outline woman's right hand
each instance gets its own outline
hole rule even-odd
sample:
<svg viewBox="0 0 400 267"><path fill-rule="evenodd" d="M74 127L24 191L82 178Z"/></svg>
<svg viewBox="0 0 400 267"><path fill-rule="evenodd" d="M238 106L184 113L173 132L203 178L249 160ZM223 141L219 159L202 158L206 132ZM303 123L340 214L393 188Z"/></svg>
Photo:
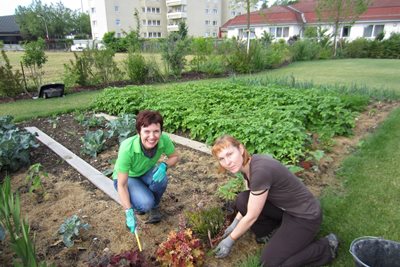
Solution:
<svg viewBox="0 0 400 267"><path fill-rule="evenodd" d="M136 227L136 221L133 209L131 208L126 210L125 209L126 220L126 224L129 229L131 233L135 233Z"/></svg>

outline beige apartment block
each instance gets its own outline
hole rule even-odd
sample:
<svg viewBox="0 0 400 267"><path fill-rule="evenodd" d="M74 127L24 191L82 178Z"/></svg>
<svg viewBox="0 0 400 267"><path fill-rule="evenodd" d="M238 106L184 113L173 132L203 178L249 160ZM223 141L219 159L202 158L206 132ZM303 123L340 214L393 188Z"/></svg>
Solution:
<svg viewBox="0 0 400 267"><path fill-rule="evenodd" d="M114 31L116 37L123 37L126 33L137 29L137 22L140 22L140 35L145 38L159 38L166 37L169 32L178 31L180 22L185 21L188 28L188 32L190 36L199 37L218 37L220 27L228 20L238 15L245 13L245 9L238 5L232 4L230 0L88 0L89 6L89 10L93 39L99 40L103 38L104 34L108 32Z"/></svg>

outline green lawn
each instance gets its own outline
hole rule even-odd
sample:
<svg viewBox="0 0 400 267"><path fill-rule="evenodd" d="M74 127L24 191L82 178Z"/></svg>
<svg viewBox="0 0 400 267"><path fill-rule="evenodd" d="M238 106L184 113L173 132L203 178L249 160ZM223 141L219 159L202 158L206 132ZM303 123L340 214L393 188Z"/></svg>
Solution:
<svg viewBox="0 0 400 267"><path fill-rule="evenodd" d="M256 77L262 77L266 75L274 77L285 77L294 76L296 80L307 82L312 82L316 84L323 85L330 84L351 85L355 84L361 86L365 86L376 89L390 89L400 92L400 60L392 59L342 59L338 60L326 60L302 62L297 62L283 68L264 72L254 75Z"/></svg>
<svg viewBox="0 0 400 267"><path fill-rule="evenodd" d="M57 82L63 82L64 64L69 64L70 60L74 60L74 52L45 52L48 60L43 66L44 76L44 83ZM21 70L20 62L24 52L11 51L6 53L14 69ZM117 53L114 58L121 68L123 68L123 61L126 59L127 55L126 53ZM144 54L145 58L154 58L157 62L161 62L161 56L158 54Z"/></svg>

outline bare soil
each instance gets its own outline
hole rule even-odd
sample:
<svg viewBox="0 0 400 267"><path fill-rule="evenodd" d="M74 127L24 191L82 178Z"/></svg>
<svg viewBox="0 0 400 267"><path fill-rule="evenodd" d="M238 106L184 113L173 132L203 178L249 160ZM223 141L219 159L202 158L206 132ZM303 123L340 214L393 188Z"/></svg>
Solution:
<svg viewBox="0 0 400 267"><path fill-rule="evenodd" d="M40 144L39 148L32 150L32 163L41 163L49 176L43 182L46 194L42 197L27 192L25 178L27 173L26 168L11 176L13 189L20 191L22 214L27 217L31 225L31 232L34 237L39 258L57 266L87 266L97 260L101 255L120 252L138 248L135 237L126 230L124 213L121 207L93 185L44 145ZM166 239L169 232L178 228L179 219L186 211L219 206L224 204L215 194L218 187L229 179L229 175L221 175L216 172L216 164L212 156L178 145L177 150L182 157L177 166L168 170L170 182L161 204L161 210L164 216L162 222L156 225L143 224L148 215L138 216L140 237L144 254L150 264L157 266L154 255L158 245ZM334 139L335 144L318 165L300 174L300 177L316 196L320 195L324 187L338 183L335 177L335 172L344 158L355 150L359 141L376 128L399 103L374 103L357 118L357 124L352 137L339 137ZM95 159L82 155L80 138L86 129L77 123L73 114L66 114L55 118L41 118L20 124L19 127L36 126L99 170L104 171L112 167L112 159L116 159L118 150L117 139L107 141L105 150ZM229 259L217 260L211 255L207 256L205 266L234 266L247 255L260 249L262 245L256 244L253 234L247 232L235 245ZM83 230L72 248L66 248L62 242L58 233L59 228L66 218L76 214L85 222L90 224L90 230ZM6 266L12 266L12 254L8 245L1 245L0 250L0 261Z"/></svg>

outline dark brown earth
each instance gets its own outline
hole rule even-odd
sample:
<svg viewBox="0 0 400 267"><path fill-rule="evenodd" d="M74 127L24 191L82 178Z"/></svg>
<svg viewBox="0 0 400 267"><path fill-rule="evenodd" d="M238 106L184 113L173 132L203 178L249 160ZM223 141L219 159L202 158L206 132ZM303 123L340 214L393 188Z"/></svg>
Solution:
<svg viewBox="0 0 400 267"><path fill-rule="evenodd" d="M135 237L125 229L123 209L89 182L48 148L41 144L37 149L32 150L32 163L41 163L49 176L43 182L46 194L43 199L27 192L25 183L26 169L12 175L12 189L20 191L22 214L27 217L31 225L31 233L35 235L37 253L41 259L59 266L88 266L90 261L106 253L114 253L137 248ZM139 233L145 257L155 266L154 253L160 243L166 240L169 231L177 229L179 218L186 211L224 205L222 200L215 196L216 189L228 180L230 176L217 174L215 162L211 156L182 146L176 146L181 158L177 166L168 170L170 181L162 202L161 210L164 215L163 221L157 225L148 225L143 223L148 215L139 216ZM320 195L325 186L338 184L334 174L343 159L355 150L361 138L374 131L380 122L384 120L390 111L399 106L399 103L374 103L358 117L354 135L348 138L343 137L335 138L335 144L320 163L307 171L298 175L316 196ZM36 126L88 162L100 171L104 171L112 167L112 159L116 159L118 148L116 139L107 141L105 150L94 159L81 154L81 137L86 129L74 121L74 114L67 114L56 117L36 119L20 124L19 127ZM249 253L259 250L263 247L255 243L253 234L247 232L235 245L229 258L222 260L215 259L211 256L207 256L205 266L234 266ZM65 219L76 213L85 222L90 224L90 229L82 233L72 248L66 248L61 241L57 231ZM0 247L0 261L6 266L12 265L12 255L8 246Z"/></svg>

